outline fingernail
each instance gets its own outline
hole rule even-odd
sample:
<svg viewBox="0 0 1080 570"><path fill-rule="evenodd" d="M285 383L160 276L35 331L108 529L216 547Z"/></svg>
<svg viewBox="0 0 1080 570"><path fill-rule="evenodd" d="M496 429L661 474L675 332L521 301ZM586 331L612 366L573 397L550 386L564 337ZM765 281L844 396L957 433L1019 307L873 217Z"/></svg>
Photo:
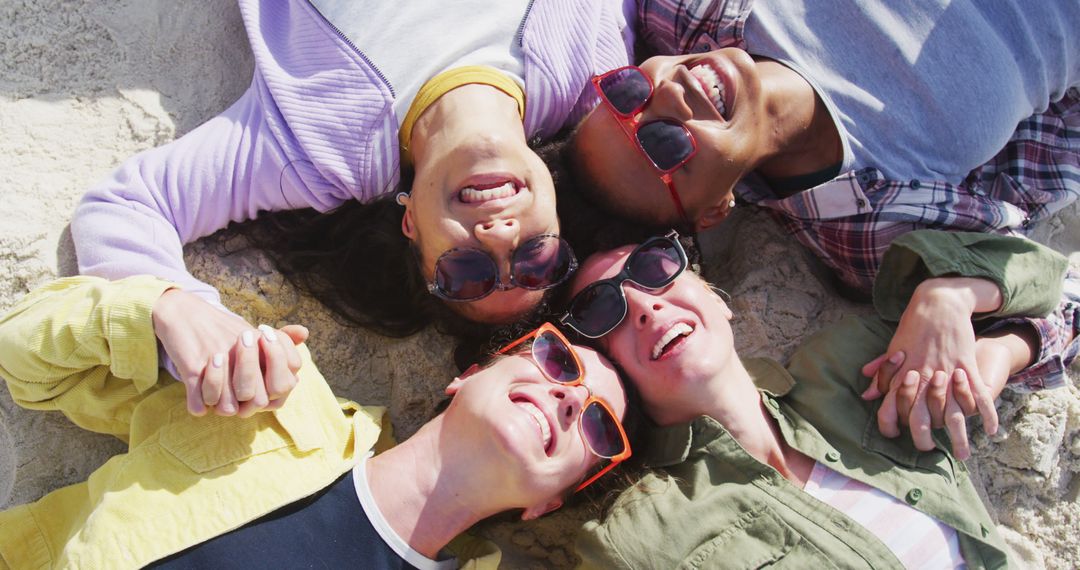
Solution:
<svg viewBox="0 0 1080 570"><path fill-rule="evenodd" d="M277 341L277 337L275 332L273 328L265 324L259 324L258 329L262 332L263 336L267 341L272 343Z"/></svg>
<svg viewBox="0 0 1080 570"><path fill-rule="evenodd" d="M248 347L252 347L254 344L254 336L251 330L245 330L241 335L241 339L244 346Z"/></svg>
<svg viewBox="0 0 1080 570"><path fill-rule="evenodd" d="M888 361L893 364L898 364L902 361L904 356L902 352L897 352L889 357Z"/></svg>
<svg viewBox="0 0 1080 570"><path fill-rule="evenodd" d="M222 368L224 361L224 353L215 353L212 358L212 365L216 368Z"/></svg>

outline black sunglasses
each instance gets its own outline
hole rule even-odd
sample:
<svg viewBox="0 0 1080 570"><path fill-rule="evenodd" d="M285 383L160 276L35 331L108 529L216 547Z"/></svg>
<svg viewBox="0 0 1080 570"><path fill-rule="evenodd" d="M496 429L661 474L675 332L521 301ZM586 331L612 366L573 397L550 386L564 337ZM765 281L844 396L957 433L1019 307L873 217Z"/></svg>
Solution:
<svg viewBox="0 0 1080 570"><path fill-rule="evenodd" d="M443 253L435 263L433 280L427 284L429 292L447 301L461 302L479 300L498 290L505 290L517 287L529 290L543 290L557 285L567 280L577 268L577 260L570 245L556 234L540 234L527 240L511 252L509 286L501 283L497 262L484 250L473 248L453 248Z"/></svg>
<svg viewBox="0 0 1080 570"><path fill-rule="evenodd" d="M592 283L576 294L570 302L568 310L559 321L585 337L596 339L608 334L624 320L628 310L625 294L621 285L628 280L646 289L659 289L668 285L684 271L688 264L688 258L674 230L664 236L651 238L636 247L626 259L624 266L615 276Z"/></svg>

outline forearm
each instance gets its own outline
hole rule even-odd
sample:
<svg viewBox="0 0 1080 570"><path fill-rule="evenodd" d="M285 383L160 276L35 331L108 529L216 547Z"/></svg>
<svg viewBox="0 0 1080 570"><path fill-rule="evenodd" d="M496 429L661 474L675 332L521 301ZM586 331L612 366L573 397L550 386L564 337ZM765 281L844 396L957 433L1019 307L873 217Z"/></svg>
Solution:
<svg viewBox="0 0 1080 570"><path fill-rule="evenodd" d="M874 304L883 319L897 321L916 291L925 281L939 277L967 277L984 279L996 284L1001 298L997 308L976 313L981 317L1042 316L1053 310L1062 295L1062 278L1067 267L1067 259L1049 248L1022 238L971 233L924 230L906 234L896 239L885 255L874 290Z"/></svg>
<svg viewBox="0 0 1080 570"><path fill-rule="evenodd" d="M289 162L264 116L258 93L252 88L228 110L169 144L140 153L123 163L110 177L87 192L76 210L71 226L81 273L114 280L133 275L151 275L178 284L186 291L220 307L219 293L211 286L194 278L184 265L183 245L226 227L229 223L251 219L260 211L308 207L326 208L341 202L327 196L306 193L307 184L292 184L285 167Z"/></svg>

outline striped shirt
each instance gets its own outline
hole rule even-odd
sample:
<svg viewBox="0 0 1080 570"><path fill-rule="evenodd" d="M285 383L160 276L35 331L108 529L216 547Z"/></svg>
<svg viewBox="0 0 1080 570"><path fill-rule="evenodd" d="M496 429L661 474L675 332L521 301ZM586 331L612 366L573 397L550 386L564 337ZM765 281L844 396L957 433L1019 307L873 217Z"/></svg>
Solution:
<svg viewBox="0 0 1080 570"><path fill-rule="evenodd" d="M951 569L965 567L955 530L894 497L864 483L848 477L831 469L819 462L815 462L811 475L804 488L807 493L843 513L867 529L883 542L907 568L930 569Z"/></svg>

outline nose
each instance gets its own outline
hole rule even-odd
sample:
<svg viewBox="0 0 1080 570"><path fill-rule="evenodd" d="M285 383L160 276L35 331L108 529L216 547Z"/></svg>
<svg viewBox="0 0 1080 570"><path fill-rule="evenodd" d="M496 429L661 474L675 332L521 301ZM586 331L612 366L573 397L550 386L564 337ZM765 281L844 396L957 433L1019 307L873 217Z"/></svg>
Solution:
<svg viewBox="0 0 1080 570"><path fill-rule="evenodd" d="M585 403L588 399L590 395L589 389L583 384L574 386L570 386L563 384L553 384L550 393L556 399L559 418L559 422L564 429L569 429L576 421Z"/></svg>
<svg viewBox="0 0 1080 570"><path fill-rule="evenodd" d="M628 320L632 321L634 327L640 329L646 326L656 313L663 309L663 300L648 291L639 288L627 280L623 285L623 291L626 298Z"/></svg>
<svg viewBox="0 0 1080 570"><path fill-rule="evenodd" d="M677 67L671 69L666 76L655 81L653 93L648 105L644 111L641 120L645 120L665 118L677 120L681 122L688 121L693 118L693 111L686 99L686 89L682 83L676 80Z"/></svg>
<svg viewBox="0 0 1080 570"><path fill-rule="evenodd" d="M516 218L503 218L476 223L474 233L479 242L497 251L516 248L520 237L520 224Z"/></svg>
<svg viewBox="0 0 1080 570"><path fill-rule="evenodd" d="M520 223L514 218L505 218L476 223L474 230L474 234L479 242L493 255L499 268L500 284L505 288L510 287L511 262L509 252L517 247L520 239Z"/></svg>

